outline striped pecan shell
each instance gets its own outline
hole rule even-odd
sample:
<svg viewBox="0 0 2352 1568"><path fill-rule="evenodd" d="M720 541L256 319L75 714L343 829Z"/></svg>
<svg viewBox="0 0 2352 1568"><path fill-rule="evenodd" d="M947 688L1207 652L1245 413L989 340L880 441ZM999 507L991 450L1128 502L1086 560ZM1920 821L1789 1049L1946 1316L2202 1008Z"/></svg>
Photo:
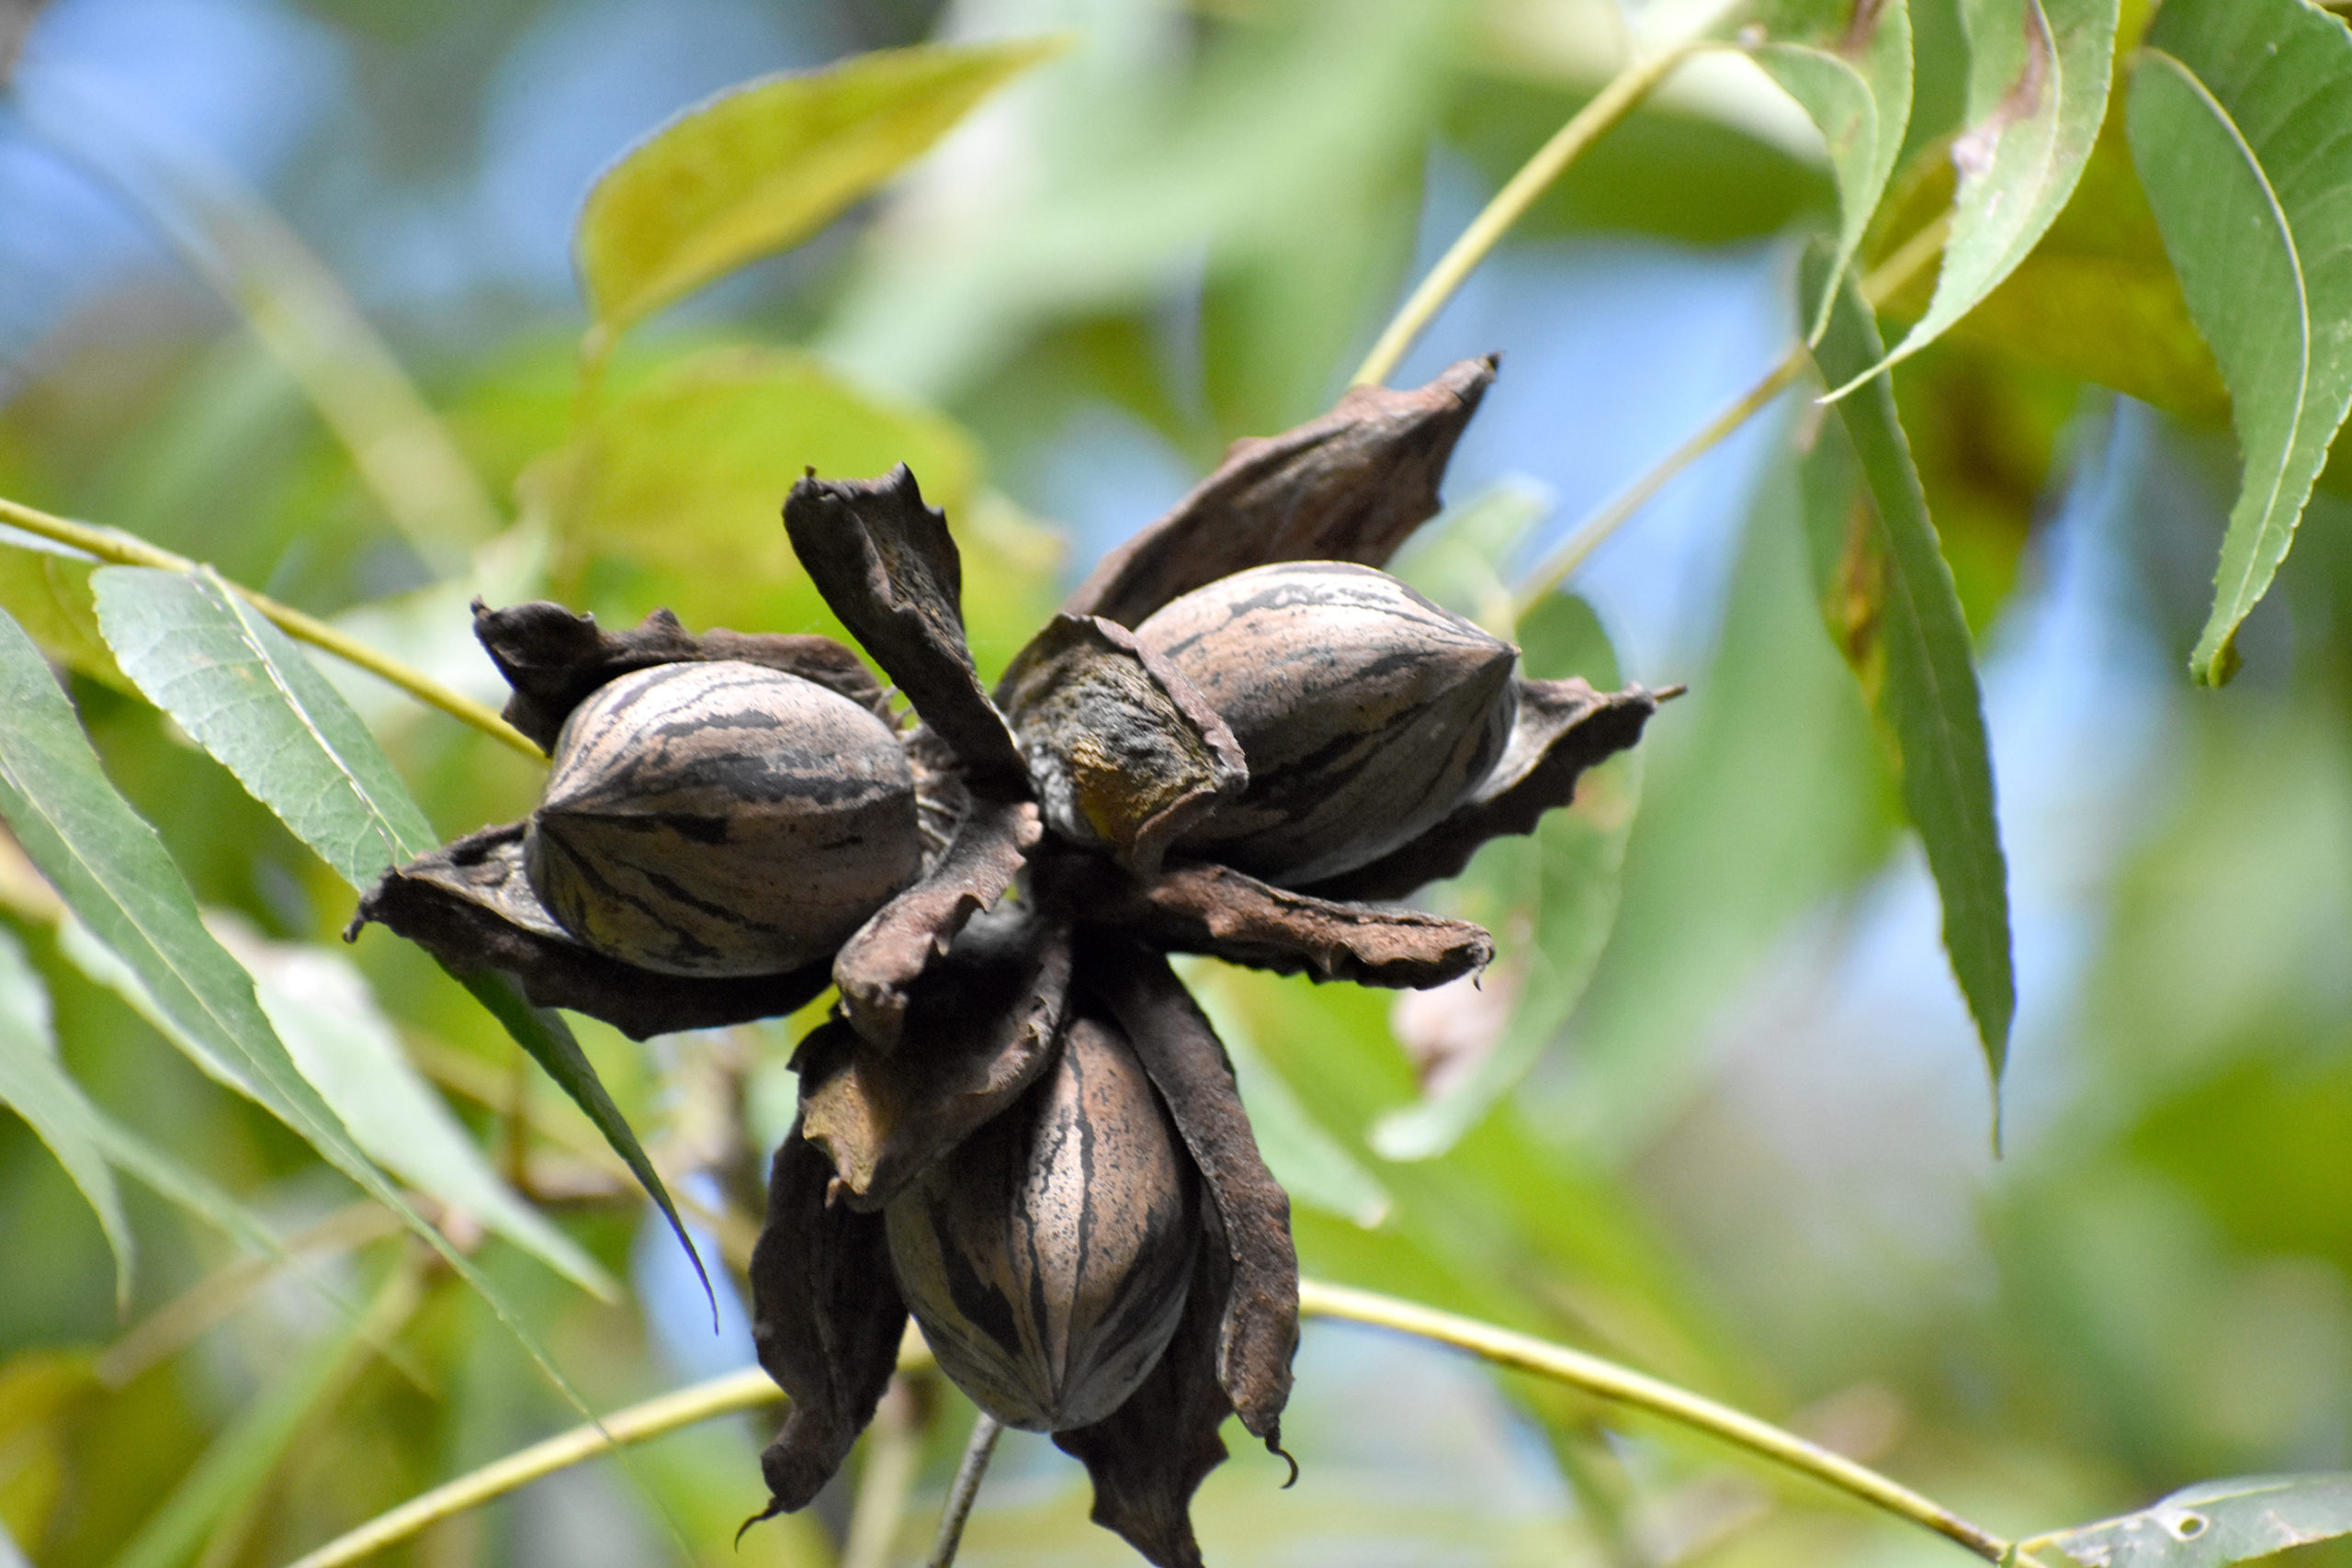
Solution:
<svg viewBox="0 0 2352 1568"><path fill-rule="evenodd" d="M1175 599L1135 629L1138 642L1165 657L1202 692L1241 745L1249 773L1247 791L1185 832L1175 847L1274 882L1299 886L1374 862L1431 827L1490 770L1510 736L1515 706L1514 649L1382 572L1346 562L1313 561L1272 565L1237 573Z"/></svg>
<svg viewBox="0 0 2352 1568"><path fill-rule="evenodd" d="M1162 1355L1183 1312L1198 1237L1196 1178L1153 1087L1125 1038L1108 1024L1083 1017L1070 1025L1056 1065L1015 1106L983 1127L890 1201L884 1213L899 1287L944 1370L975 1402L1009 1425L1033 1430L1059 1431L1099 1421L1124 1404Z"/></svg>
<svg viewBox="0 0 2352 1568"><path fill-rule="evenodd" d="M662 974L718 976L775 973L825 958L921 870L914 777L892 728L861 705L798 676L739 661L662 664L614 679L571 712L558 738L545 795L530 818L524 860L532 890L567 931L594 951Z"/></svg>

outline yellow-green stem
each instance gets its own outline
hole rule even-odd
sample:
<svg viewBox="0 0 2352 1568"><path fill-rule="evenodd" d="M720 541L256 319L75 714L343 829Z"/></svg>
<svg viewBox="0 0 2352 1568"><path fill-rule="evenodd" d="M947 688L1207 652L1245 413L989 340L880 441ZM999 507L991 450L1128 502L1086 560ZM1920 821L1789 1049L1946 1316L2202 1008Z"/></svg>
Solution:
<svg viewBox="0 0 2352 1568"><path fill-rule="evenodd" d="M430 677L359 642L330 625L236 583L225 584L288 634L383 679L418 700L490 735L534 760L545 760L543 750L487 706L433 681ZM0 522L78 549L107 562L186 572L197 569L199 563L125 534L73 522L0 497Z"/></svg>
<svg viewBox="0 0 2352 1568"><path fill-rule="evenodd" d="M1742 1412L1601 1359L1512 1331L1384 1295L1309 1280L1300 1283L1301 1314L1384 1327L1464 1349L1489 1361L1551 1379L1605 1400L1640 1409L1714 1437L1949 1539L1991 1562L2011 1562L2039 1568L2014 1545L1874 1471ZM606 1417L603 1431L586 1426L546 1440L427 1493L298 1560L290 1568L338 1568L415 1534L432 1524L619 1446L641 1442L711 1417L763 1406L784 1397L764 1373L755 1369L723 1376L641 1404ZM900 1371L929 1363L928 1352L911 1328L899 1352Z"/></svg>
<svg viewBox="0 0 2352 1568"><path fill-rule="evenodd" d="M1638 105L1674 68L1706 43L1696 37L1647 60L1634 62L1613 78L1521 167L1465 229L1398 310L1352 378L1353 384L1377 384L1390 375L1416 339L1505 233L1590 144Z"/></svg>
<svg viewBox="0 0 2352 1568"><path fill-rule="evenodd" d="M1798 378L1811 360L1808 348L1803 343L1792 347L1760 380L1587 518L1531 577L1517 598L1517 614L1522 616L1581 566L1594 551L1670 480L1746 423ZM1922 227L1859 285L1865 303L1875 309L1907 285L1940 255L1950 229L1948 214Z"/></svg>
<svg viewBox="0 0 2352 1568"><path fill-rule="evenodd" d="M866 1439L864 1464L838 1568L888 1568L892 1547L921 1468L923 1438L923 1402L904 1373L892 1378L878 1405Z"/></svg>
<svg viewBox="0 0 2352 1568"><path fill-rule="evenodd" d="M1352 1288L1306 1280L1301 1284L1301 1314L1341 1319L1389 1328L1466 1349L1490 1361L1553 1379L1604 1399L1644 1410L1701 1431L1816 1480L1951 1540L1989 1561L2000 1562L2012 1545L1880 1473L1791 1433L1695 1393L1599 1358L1472 1319Z"/></svg>

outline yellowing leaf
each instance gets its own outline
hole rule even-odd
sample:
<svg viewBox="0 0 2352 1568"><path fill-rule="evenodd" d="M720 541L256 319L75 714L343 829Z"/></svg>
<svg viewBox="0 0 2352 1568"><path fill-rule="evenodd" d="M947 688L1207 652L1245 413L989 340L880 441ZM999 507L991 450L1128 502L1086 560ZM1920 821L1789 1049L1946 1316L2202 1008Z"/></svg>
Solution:
<svg viewBox="0 0 2352 1568"><path fill-rule="evenodd" d="M575 236L578 270L596 326L607 335L753 259L797 244L925 150L994 87L1064 46L1053 39L978 46L933 45L870 52L820 71L771 77L731 90L684 113L622 156L591 188Z"/></svg>

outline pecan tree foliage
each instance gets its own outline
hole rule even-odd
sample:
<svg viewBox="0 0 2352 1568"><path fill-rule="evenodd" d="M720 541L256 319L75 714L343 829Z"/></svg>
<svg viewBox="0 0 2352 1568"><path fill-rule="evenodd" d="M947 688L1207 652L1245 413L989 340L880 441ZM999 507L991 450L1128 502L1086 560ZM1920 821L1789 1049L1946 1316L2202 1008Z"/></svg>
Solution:
<svg viewBox="0 0 2352 1568"><path fill-rule="evenodd" d="M1580 772L1636 740L1657 696L1516 676L1510 649L1374 572L1437 507L1442 469L1496 370L1492 358L1463 361L1420 389L1352 389L1330 413L1277 437L1247 440L1167 514L1105 559L989 692L965 644L957 547L904 465L878 480L801 479L783 508L792 546L830 605L913 709L909 728L855 653L827 637L687 633L665 611L618 635L552 604L476 610L476 631L514 691L506 716L544 746L612 682L664 666L727 661L798 676L876 716L903 745L921 806L922 869L826 957L772 974L664 974L596 950L549 911L526 863L531 823L489 828L388 873L359 909L458 967L509 970L535 1002L591 1012L635 1036L784 1014L837 986L839 1003L797 1048L801 1113L776 1155L752 1280L758 1353L791 1404L763 1462L771 1516L810 1502L875 1413L910 1309L951 1376L1000 1419L1051 1434L1091 1470L1097 1518L1158 1564L1198 1563L1188 1500L1227 1450L1217 1432L1229 1414L1275 1452L1297 1337L1297 1271L1285 1196L1261 1159L1222 1045L1166 960L1171 951L1371 986L1428 987L1482 967L1495 952L1485 930L1393 904L1572 798ZM1182 629L1154 635L1171 604L1238 582L1213 610L1244 630L1224 652L1257 687L1236 698ZM1379 806L1401 758L1433 803L1375 843L1346 840ZM1344 614L1386 615L1396 630L1355 667L1317 647ZM1437 703L1373 701L1363 691L1434 671ZM1238 728L1269 757L1287 734L1314 747L1255 775ZM1326 563L1300 572L1239 579L1287 562Z"/></svg>

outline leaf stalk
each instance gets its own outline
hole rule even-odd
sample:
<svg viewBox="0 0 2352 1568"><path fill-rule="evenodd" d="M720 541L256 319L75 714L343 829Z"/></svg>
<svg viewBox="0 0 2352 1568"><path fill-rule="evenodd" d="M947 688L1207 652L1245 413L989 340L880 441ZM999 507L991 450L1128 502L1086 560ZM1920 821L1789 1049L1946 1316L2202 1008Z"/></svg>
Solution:
<svg viewBox="0 0 2352 1568"><path fill-rule="evenodd" d="M320 620L250 589L223 580L225 586L292 637L368 671L422 702L495 739L536 761L545 761L546 752L495 712ZM108 563L187 572L199 570L199 563L120 532L70 521L0 496L0 523L73 547Z"/></svg>
<svg viewBox="0 0 2352 1568"><path fill-rule="evenodd" d="M1545 1378L1713 1437L1953 1541L1987 1561L2039 1567L2020 1548L1875 1471L1743 1412L1603 1359L1495 1325L1375 1292L1306 1279L1300 1283L1300 1314L1381 1327L1461 1348L1489 1361ZM753 1367L676 1391L613 1414L599 1428L585 1426L545 1440L427 1492L301 1558L288 1568L338 1568L409 1538L433 1523L504 1495L555 1472L709 1418L767 1405L785 1397L764 1372ZM983 1414L957 1476L932 1563L952 1561L951 1521L957 1536L995 1438ZM900 1351L900 1371L929 1363L928 1350L911 1331Z"/></svg>
<svg viewBox="0 0 2352 1568"><path fill-rule="evenodd" d="M1510 229L1584 151L1641 103L1676 67L1709 43L1695 36L1651 58L1629 63L1528 160L1474 219L1397 310L1352 378L1351 385L1379 384L1392 373L1417 338Z"/></svg>

